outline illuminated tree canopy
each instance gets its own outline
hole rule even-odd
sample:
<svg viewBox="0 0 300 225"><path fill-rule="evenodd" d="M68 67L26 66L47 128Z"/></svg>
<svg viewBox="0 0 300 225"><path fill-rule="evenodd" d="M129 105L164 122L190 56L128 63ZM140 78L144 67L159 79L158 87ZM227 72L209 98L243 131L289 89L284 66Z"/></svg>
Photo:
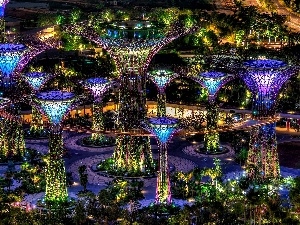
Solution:
<svg viewBox="0 0 300 225"><path fill-rule="evenodd" d="M24 79L25 79L30 86L34 91L38 91L48 80L52 78L53 75L49 73L41 72L31 72L23 74Z"/></svg>
<svg viewBox="0 0 300 225"><path fill-rule="evenodd" d="M151 22L139 21L124 21L122 22L114 22L103 24L101 28L96 29L94 25L84 22L65 26L64 29L67 33L71 33L75 35L84 37L102 47L109 52L116 63L118 72L121 74L125 72L132 71L141 73L146 70L152 58L161 48L180 36L182 36L194 31L197 27L196 26L188 27L181 23L174 23L169 29L162 31L158 26Z"/></svg>
<svg viewBox="0 0 300 225"><path fill-rule="evenodd" d="M98 77L96 78L90 78L84 81L83 80L83 85L92 92L93 96L94 96L94 100L98 102L101 101L102 98L104 94L109 88L111 83L109 79Z"/></svg>
<svg viewBox="0 0 300 225"><path fill-rule="evenodd" d="M75 100L75 94L70 92L58 91L49 91L47 92L41 92L37 94L36 95L35 101L39 106L44 113L48 118L50 122L54 125L58 125L61 121L66 112L67 112L72 105Z"/></svg>
<svg viewBox="0 0 300 225"><path fill-rule="evenodd" d="M174 79L179 76L179 75L175 73L170 70L160 69L162 70L154 70L148 73L148 77L154 82L160 91L164 91L168 83L169 83Z"/></svg>
<svg viewBox="0 0 300 225"><path fill-rule="evenodd" d="M269 115L269 112L273 107L278 93L283 84L296 72L296 68L292 66L288 65L284 62L279 60L267 59L261 59L257 60L251 60L244 62L244 71L242 71L242 78L252 93L258 95L255 103L259 114Z"/></svg>
<svg viewBox="0 0 300 225"><path fill-rule="evenodd" d="M0 69L2 73L2 75L6 78L10 78L11 75L21 59L27 48L25 45L21 44L10 44L6 43L4 44L0 44Z"/></svg>
<svg viewBox="0 0 300 225"><path fill-rule="evenodd" d="M190 77L193 79L201 85L208 90L210 100L214 100L218 91L219 91L221 87L225 85L226 83L234 78L234 76L222 72L212 71L208 71L210 72L205 72L201 73L196 76Z"/></svg>
<svg viewBox="0 0 300 225"><path fill-rule="evenodd" d="M157 137L161 143L167 143L170 138L174 133L177 129L178 119L165 117L155 117L149 119L149 126L151 127L147 128L147 129Z"/></svg>

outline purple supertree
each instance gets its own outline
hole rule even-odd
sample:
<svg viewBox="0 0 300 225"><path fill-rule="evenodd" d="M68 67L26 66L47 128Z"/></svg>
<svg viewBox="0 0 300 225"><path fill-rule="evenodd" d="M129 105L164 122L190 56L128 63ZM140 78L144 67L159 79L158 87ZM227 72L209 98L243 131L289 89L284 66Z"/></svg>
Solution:
<svg viewBox="0 0 300 225"><path fill-rule="evenodd" d="M167 147L168 142L172 137L174 133L178 131L178 119L173 118L169 117L155 117L149 119L148 123L143 124L145 129L154 134L158 142L159 146L159 169L157 177L156 198L155 200L156 204L166 204L168 205L172 203L171 195L170 180L168 164L168 160Z"/></svg>
<svg viewBox="0 0 300 225"><path fill-rule="evenodd" d="M179 76L178 74L173 72L170 70L161 69L157 69L152 71L147 74L150 79L154 82L158 89L157 102L157 115L158 117L162 117L166 116L166 95L165 91L166 87L171 81Z"/></svg>
<svg viewBox="0 0 300 225"><path fill-rule="evenodd" d="M253 112L253 116L258 118L267 117L273 117L275 113L275 104L278 93L284 83L296 72L296 67L288 65L284 62L279 60L267 59L260 59L258 60L249 60L244 63L244 71L242 71L241 76L247 86L253 94L254 98Z"/></svg>
<svg viewBox="0 0 300 225"><path fill-rule="evenodd" d="M117 72L120 77L120 92L119 116L118 120L121 131L131 132L130 130L138 128L141 120L145 120L146 114L146 72L149 64L155 54L163 47L179 37L194 31L198 28L194 26L188 28L183 24L176 22L164 32L157 26L153 23L148 21L124 21L120 22L116 21L103 25L101 30L101 34L97 33L94 25L85 21L81 23L69 25L65 27L65 31L80 36L84 37L106 50L115 61ZM122 171L125 165L138 165L140 160L140 156L147 155L151 152L150 148L149 139L142 136L135 136L120 134L117 139L117 145L115 149L115 155L119 155L123 158L122 162L118 160L118 165L123 165ZM133 156L135 163L128 163L126 158L128 155ZM134 167L130 168L135 171ZM137 149L140 153L136 153Z"/></svg>
<svg viewBox="0 0 300 225"><path fill-rule="evenodd" d="M55 74L43 72L30 72L22 74L23 79L26 81L31 88L33 94L37 93L47 81L51 79L54 75ZM30 129L28 133L32 136L40 136L41 134L44 130L42 116L34 106L32 106L32 116Z"/></svg>
<svg viewBox="0 0 300 225"><path fill-rule="evenodd" d="M296 72L295 67L288 65L284 61L269 59L260 59L258 60L249 60L244 63L244 71L242 71L241 76L244 81L253 94L254 98L253 111L253 117L261 119L274 118L275 114L276 97L283 84ZM261 126L257 129L252 129L251 134L251 139L246 168L249 176L253 178L278 178L280 173L278 163L277 145L275 129L275 122L267 125Z"/></svg>
<svg viewBox="0 0 300 225"><path fill-rule="evenodd" d="M103 110L103 98L108 89L111 87L111 81L105 78L99 77L95 78L90 78L84 81L83 82L84 87L88 89L93 95L94 98L92 116L92 129L93 133L91 138L93 142L101 143L103 140L105 143L105 136L100 133L104 131Z"/></svg>
<svg viewBox="0 0 300 225"><path fill-rule="evenodd" d="M212 71L208 72L204 72L191 78L198 83L203 87L208 90L208 100L206 122L207 122L205 135L204 138L204 150L208 153L214 153L220 151L219 134L217 130L218 128L219 113L217 105L215 101L217 94L221 87L222 87L228 82L235 77L232 75L221 72Z"/></svg>
<svg viewBox="0 0 300 225"><path fill-rule="evenodd" d="M46 189L45 200L52 204L58 204L66 201L68 196L66 184L66 175L64 163L63 159L61 158L63 155L63 145L62 130L61 123L65 114L75 106L77 98L74 93L61 91L49 91L37 93L35 98L33 98L33 101L39 110L48 118L51 125L50 133L49 138L49 153L45 158L46 166L45 170L46 178Z"/></svg>

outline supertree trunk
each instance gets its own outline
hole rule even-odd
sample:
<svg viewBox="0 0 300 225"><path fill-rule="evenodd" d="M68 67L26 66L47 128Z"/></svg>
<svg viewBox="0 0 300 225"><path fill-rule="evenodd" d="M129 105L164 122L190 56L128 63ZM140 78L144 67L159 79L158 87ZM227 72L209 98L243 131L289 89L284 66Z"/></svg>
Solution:
<svg viewBox="0 0 300 225"><path fill-rule="evenodd" d="M252 178L257 180L261 180L267 178L279 178L280 174L279 162L278 158L276 137L275 128L276 126L274 122L270 124L261 126L261 127L252 129L250 139L250 146L246 165L246 169L248 176Z"/></svg>
<svg viewBox="0 0 300 225"><path fill-rule="evenodd" d="M4 117L1 121L0 119L0 154L1 160L2 160L6 159L8 155L9 143L8 133L9 131L8 122Z"/></svg>
<svg viewBox="0 0 300 225"><path fill-rule="evenodd" d="M206 132L204 136L204 148L207 153L213 153L218 151L220 146L219 139L219 134L217 130L218 126L218 118L219 112L216 103L213 101L209 101L208 105L207 106L207 121Z"/></svg>
<svg viewBox="0 0 300 225"><path fill-rule="evenodd" d="M92 123L92 128L93 132L91 137L91 141L100 143L105 141L105 135L101 134L100 132L104 131L103 111L103 103L101 102L96 102L93 104Z"/></svg>
<svg viewBox="0 0 300 225"><path fill-rule="evenodd" d="M166 115L166 96L165 92L159 91L158 95L157 96L157 116L160 117L165 117Z"/></svg>
<svg viewBox="0 0 300 225"><path fill-rule="evenodd" d="M4 17L0 17L0 27L1 31L0 42L3 43L6 41L5 28L5 21Z"/></svg>
<svg viewBox="0 0 300 225"><path fill-rule="evenodd" d="M139 129L141 121L145 119L146 113L145 104L146 100L145 89L145 78L142 76L138 76L134 75L132 76L124 75L121 79L120 98L119 121L119 126L121 130L126 132L132 129ZM130 171L136 173L142 172L153 169L153 162L150 141L149 137L141 136L126 135L120 134L117 138L116 143L116 147L113 156L115 164L115 170L120 171Z"/></svg>
<svg viewBox="0 0 300 225"><path fill-rule="evenodd" d="M21 156L23 156L25 152L26 147L25 146L24 132L23 130L22 123L19 121L17 121L16 123L15 138L14 144L15 142L16 155Z"/></svg>
<svg viewBox="0 0 300 225"><path fill-rule="evenodd" d="M169 171L168 164L167 143L159 143L159 169L157 177L157 178L156 199L156 201L155 199L156 204L171 204L172 202L171 198L170 181Z"/></svg>
<svg viewBox="0 0 300 225"><path fill-rule="evenodd" d="M260 119L268 117L269 118L270 118L274 117L275 113L276 99L273 99L272 95L268 94L263 95L261 94L257 94L254 99L253 108L253 117L256 118Z"/></svg>
<svg viewBox="0 0 300 225"><path fill-rule="evenodd" d="M124 172L124 173L128 172L131 174L136 174L143 173L147 174L153 171L153 161L149 137L141 136L119 135L116 143L119 150L115 150L113 155L114 161L114 169L117 171Z"/></svg>
<svg viewBox="0 0 300 225"><path fill-rule="evenodd" d="M49 203L50 206L58 204L67 201L68 196L66 182L66 174L64 162L62 158L63 152L63 145L62 130L60 126L61 125L57 125L52 127L49 135L49 154L45 158L46 165L45 170L46 182L46 186L45 201Z"/></svg>
<svg viewBox="0 0 300 225"><path fill-rule="evenodd" d="M32 107L32 118L30 126L30 133L34 135L40 135L44 128L43 125L42 114L34 107Z"/></svg>
<svg viewBox="0 0 300 225"><path fill-rule="evenodd" d="M5 127L6 131L5 130L4 137L5 141L3 142L4 146L3 150L8 152L5 153L8 158L12 158L19 159L24 155L25 149L25 144L23 128L21 122L16 118L12 118L14 119L9 119L4 121L4 123L7 123Z"/></svg>

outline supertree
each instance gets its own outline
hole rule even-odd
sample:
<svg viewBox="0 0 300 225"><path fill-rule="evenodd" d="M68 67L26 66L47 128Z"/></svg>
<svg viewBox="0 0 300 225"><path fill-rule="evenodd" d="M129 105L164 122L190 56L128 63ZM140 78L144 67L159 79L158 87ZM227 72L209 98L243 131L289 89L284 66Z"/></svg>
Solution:
<svg viewBox="0 0 300 225"><path fill-rule="evenodd" d="M203 87L208 90L208 102L207 107L206 124L207 122L204 138L204 150L208 153L215 153L220 151L219 134L217 130L218 128L219 112L218 107L216 103L216 96L221 87L222 87L228 82L234 78L233 75L215 71L205 72L201 73L196 76L190 77Z"/></svg>
<svg viewBox="0 0 300 225"><path fill-rule="evenodd" d="M11 148L10 144L12 143L10 142L9 142L7 138L7 134L9 131L9 129L7 129L7 120L9 120L11 115L8 114L6 110L10 103L10 100L6 98L2 98L1 96L0 101L0 114L1 118L0 123L0 161L3 161L13 154L11 154L11 151L15 148Z"/></svg>
<svg viewBox="0 0 300 225"><path fill-rule="evenodd" d="M244 62L244 69L241 73L242 78L254 96L253 111L253 117L257 119L273 119L275 115L276 98L279 91L282 86L295 72L295 67L288 65L284 61L269 59L261 59L257 60L249 60ZM275 122L258 127L252 130L249 152L246 166L249 176L253 177L268 178L277 178L280 174L278 160L276 135L275 130ZM255 169L253 169L253 165L256 165Z"/></svg>
<svg viewBox="0 0 300 225"><path fill-rule="evenodd" d="M49 139L49 152L44 159L46 163L45 173L46 181L46 186L45 201L53 205L58 204L62 202L66 202L68 195L66 185L66 174L65 170L64 161L62 158L63 154L63 146L62 129L61 122L64 116L77 102L77 98L74 93L61 91L49 91L45 92L36 93L36 97L33 98L33 101L37 108L48 118L51 125Z"/></svg>
<svg viewBox="0 0 300 225"><path fill-rule="evenodd" d="M76 35L84 37L100 46L107 51L114 60L116 65L117 73L120 77L120 95L118 124L121 131L128 134L120 133L117 138L114 159L116 166L116 170L124 171L125 170L141 170L137 167L132 167L132 165L140 165L141 156L151 156L150 141L148 137L140 136L134 136L130 135L130 130L139 128L140 121L145 119L146 115L146 111L145 107L146 103L146 73L148 65L155 54L163 47L172 41L179 37L194 31L198 27L192 26L186 27L184 23L176 22L165 31L153 23L148 21L126 21L120 22L114 21L107 24L103 24L99 32L96 32L94 24L85 22L69 25L64 28L65 31ZM127 159L131 159L130 163Z"/></svg>
<svg viewBox="0 0 300 225"><path fill-rule="evenodd" d="M32 94L36 94L48 80L50 80L54 75L54 74L43 72L30 72L22 74L23 79L27 82L30 87L32 91ZM42 115L33 105L32 110L32 116L30 130L29 129L30 134L34 136L37 135L39 136L44 129L43 124Z"/></svg>
<svg viewBox="0 0 300 225"><path fill-rule="evenodd" d="M147 74L150 79L154 82L158 89L157 102L157 115L158 117L162 117L166 116L166 96L165 89L166 87L171 81L179 76L178 74L171 71L172 70L159 69L158 70L154 70L150 72Z"/></svg>
<svg viewBox="0 0 300 225"><path fill-rule="evenodd" d="M24 133L21 120L18 114L19 105L18 104L19 100L23 97L17 89L12 87L14 83L13 79L15 75L19 75L27 63L35 56L40 52L36 50L41 48L44 52L45 49L54 47L57 42L51 40L49 43L45 44L41 41L48 39L41 36L41 33L35 34L26 35L27 39L26 44L12 43L0 43L0 69L1 73L2 87L4 87L4 95L9 95L14 107L11 108L12 118L5 121L9 124L7 124L7 129L12 130L7 135L8 142L11 142L10 146L14 149L19 149L18 152L22 152L25 148ZM22 41L26 39L26 38L22 37Z"/></svg>
<svg viewBox="0 0 300 225"><path fill-rule="evenodd" d="M6 4L10 1L8 0L1 0L0 3L0 26L1 32L0 30L1 34L0 41L1 42L5 41L5 21L4 17Z"/></svg>
<svg viewBox="0 0 300 225"><path fill-rule="evenodd" d="M172 203L171 194L170 183L169 170L168 161L167 146L168 142L172 137L174 133L178 131L178 119L173 118L169 117L154 117L150 118L148 122L143 123L145 129L154 134L158 142L159 146L159 169L157 177L156 198L155 200L156 204L164 204L168 205Z"/></svg>
<svg viewBox="0 0 300 225"><path fill-rule="evenodd" d="M103 111L103 98L105 93L111 86L111 81L105 78L99 77L95 77L97 78L90 78L84 81L83 82L84 87L86 88L93 94L94 100L92 108L93 108L92 115L92 128L93 134L92 132L91 140L95 143L105 143L106 138L105 137L101 132L105 131L104 130Z"/></svg>
<svg viewBox="0 0 300 225"><path fill-rule="evenodd" d="M28 49L26 45L21 44L5 43L4 44L0 44L0 70L2 74L2 79L5 87L6 86L11 86L11 77L15 69L22 58L22 57Z"/></svg>

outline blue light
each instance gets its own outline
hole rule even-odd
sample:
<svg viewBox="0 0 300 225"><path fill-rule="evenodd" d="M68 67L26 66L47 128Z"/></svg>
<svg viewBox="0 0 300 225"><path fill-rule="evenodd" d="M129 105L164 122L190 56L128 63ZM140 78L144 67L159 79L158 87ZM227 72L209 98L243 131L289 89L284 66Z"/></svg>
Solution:
<svg viewBox="0 0 300 225"><path fill-rule="evenodd" d="M174 134L177 130L177 126L178 120L174 118L162 117L156 117L149 119L149 121L151 128L152 132L154 133L161 143L167 143L167 142L173 133Z"/></svg>
<svg viewBox="0 0 300 225"><path fill-rule="evenodd" d="M12 73L18 64L23 54L27 48L25 45L19 44L10 44L4 43L6 44L0 44L0 69L4 77L10 77Z"/></svg>
<svg viewBox="0 0 300 225"><path fill-rule="evenodd" d="M268 59L260 59L256 60L249 60L244 62L244 66L251 68L264 69L276 69L287 66L288 65L284 62L280 60Z"/></svg>
<svg viewBox="0 0 300 225"><path fill-rule="evenodd" d="M38 91L41 87L43 85L47 82L47 80L51 78L51 74L42 72L32 72L24 74L23 75L25 79L29 84L33 90Z"/></svg>
<svg viewBox="0 0 300 225"><path fill-rule="evenodd" d="M155 70L149 73L148 75L151 79L158 87L160 89L164 89L165 87L170 81L178 76L178 74L171 72L173 71L162 69L158 69L160 70Z"/></svg>
<svg viewBox="0 0 300 225"><path fill-rule="evenodd" d="M2 17L3 19L4 15L5 7L4 6L0 6L0 17Z"/></svg>
<svg viewBox="0 0 300 225"><path fill-rule="evenodd" d="M75 95L74 94L70 92L56 91L49 91L47 92L42 92L37 94L37 100L39 103L41 108L44 112L52 124L57 125L60 123L63 117L70 107L75 99Z"/></svg>
<svg viewBox="0 0 300 225"><path fill-rule="evenodd" d="M224 79L229 76L225 73L212 71L210 72L205 72L200 74L199 77L202 81L202 85L208 90L210 96L214 96L218 91L224 84Z"/></svg>

